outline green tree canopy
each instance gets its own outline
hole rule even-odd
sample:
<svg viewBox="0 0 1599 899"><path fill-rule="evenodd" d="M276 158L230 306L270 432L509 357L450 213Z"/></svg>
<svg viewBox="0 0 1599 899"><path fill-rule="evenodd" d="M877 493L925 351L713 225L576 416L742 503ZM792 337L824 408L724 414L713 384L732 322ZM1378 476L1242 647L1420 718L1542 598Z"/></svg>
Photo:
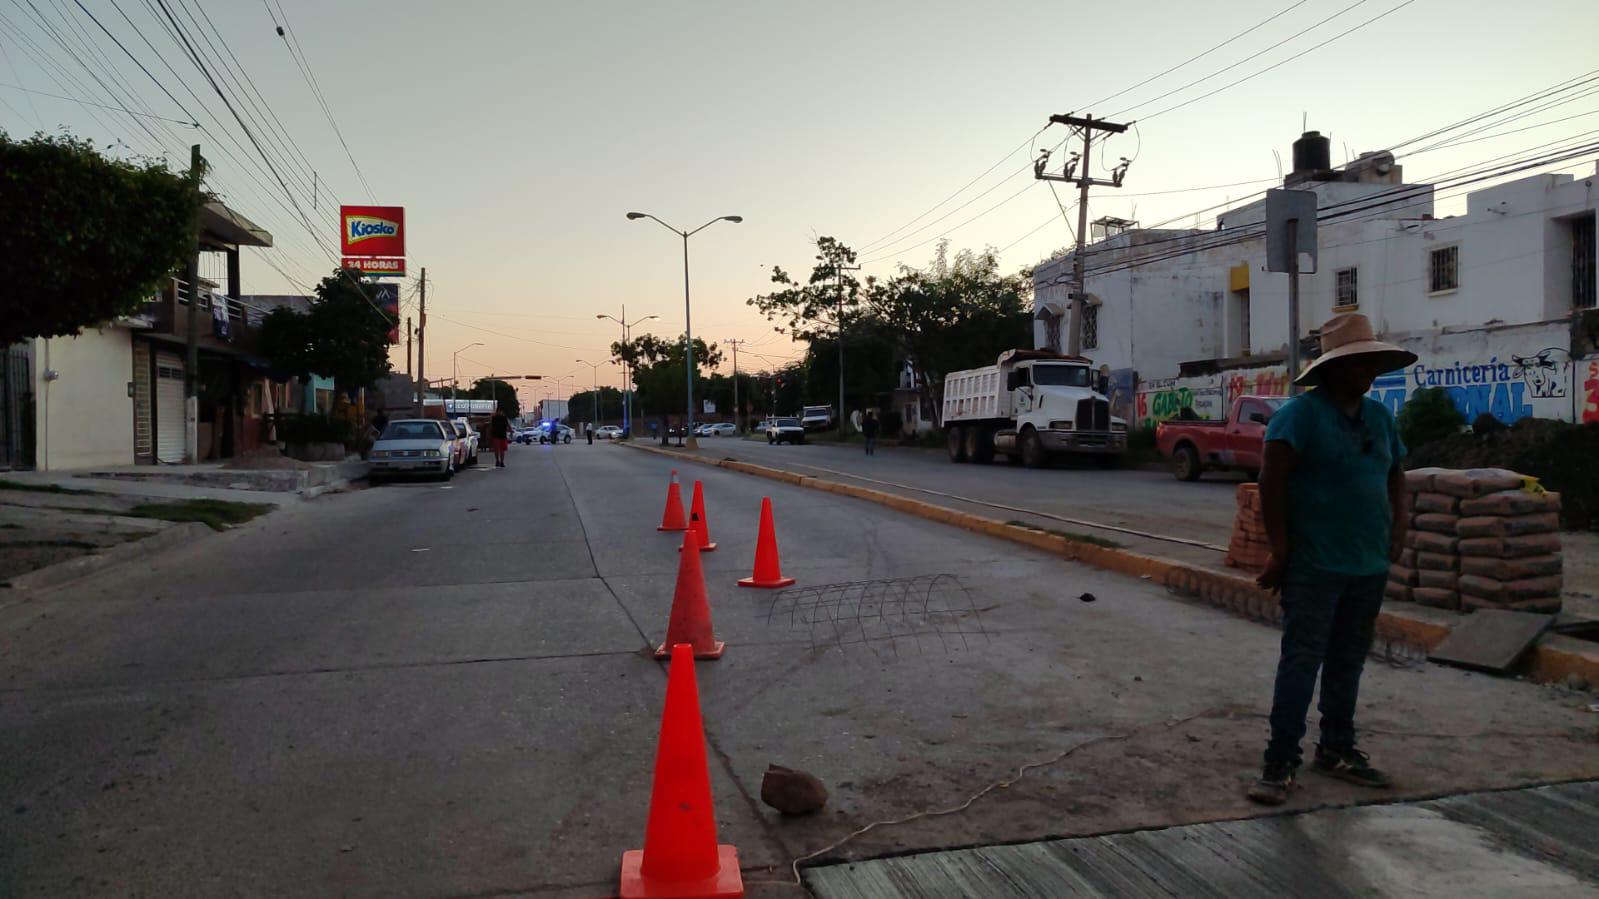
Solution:
<svg viewBox="0 0 1599 899"><path fill-rule="evenodd" d="M484 378L476 381L468 391L463 392L462 397L470 399L488 399L497 401L497 408L509 418L518 418L521 413L520 403L514 386L503 380L491 378Z"/></svg>
<svg viewBox="0 0 1599 899"><path fill-rule="evenodd" d="M949 252L948 242L940 242L929 265L921 270L904 266L886 281L869 278L858 284L846 269L856 254L831 237L820 237L810 277L802 284L776 266L771 277L778 290L748 300L782 331L808 343L805 397L813 402L837 402L837 323L843 314L846 402L869 403L875 395L894 389L900 362L911 361L918 376L918 388L938 409L943 377L948 372L992 363L1002 350L1030 345L1031 273L1002 274L994 250Z"/></svg>
<svg viewBox="0 0 1599 899"><path fill-rule="evenodd" d="M682 339L668 340L647 333L627 343L617 342L611 345L612 356L632 366L634 383L642 413L651 415L676 414L686 407L686 380ZM707 345L701 338L695 338L693 343L696 374L696 407L701 396L700 375L702 369L713 369L721 364L724 356L715 343Z"/></svg>
<svg viewBox="0 0 1599 899"><path fill-rule="evenodd" d="M358 272L337 271L321 280L315 289L316 299L307 313L301 313L278 307L263 320L261 340L262 351L279 371L305 378L313 374L334 379L336 387L344 392L371 386L390 371L388 334L391 324L376 303L375 285L360 280Z"/></svg>
<svg viewBox="0 0 1599 899"><path fill-rule="evenodd" d="M26 338L68 335L132 313L154 294L192 249L202 193L190 178L172 173L162 162L116 160L100 154L91 143L67 136L37 136L16 142L0 130L0 285L0 347Z"/></svg>

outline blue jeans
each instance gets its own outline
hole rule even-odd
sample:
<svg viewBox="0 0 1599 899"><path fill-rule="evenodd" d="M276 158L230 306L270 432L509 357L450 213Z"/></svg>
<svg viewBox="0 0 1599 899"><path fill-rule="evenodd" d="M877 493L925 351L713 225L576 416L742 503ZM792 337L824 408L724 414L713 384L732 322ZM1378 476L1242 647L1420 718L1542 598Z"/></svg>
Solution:
<svg viewBox="0 0 1599 899"><path fill-rule="evenodd" d="M1283 633L1270 720L1270 739L1265 755L1265 762L1298 764L1301 758L1300 743L1307 729L1306 717L1320 671L1320 745L1332 748L1353 748L1355 740L1354 718L1361 674L1373 641L1375 623L1384 595L1386 573L1358 577L1317 572L1290 573L1282 591Z"/></svg>
<svg viewBox="0 0 1599 899"><path fill-rule="evenodd" d="M869 436L864 438L865 454L870 455L875 454L876 437Z"/></svg>

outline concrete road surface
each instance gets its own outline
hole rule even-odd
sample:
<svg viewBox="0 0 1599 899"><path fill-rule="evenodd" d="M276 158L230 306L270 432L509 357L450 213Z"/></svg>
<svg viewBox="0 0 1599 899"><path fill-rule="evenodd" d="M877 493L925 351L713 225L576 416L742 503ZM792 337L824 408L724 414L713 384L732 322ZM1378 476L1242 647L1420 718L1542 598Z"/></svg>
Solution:
<svg viewBox="0 0 1599 899"><path fill-rule="evenodd" d="M395 485L296 505L196 545L0 612L0 896L595 896L613 889L621 852L641 844L666 668L646 655L664 633L678 561L676 537L656 532L671 461L614 446L515 447L508 468L466 471L449 484ZM697 666L722 840L738 845L753 896L801 894L784 883L791 860L816 852L833 859L1234 818L1257 813L1241 798L1261 752L1276 636L1270 629L1171 598L1148 585L841 497L692 465L683 475L704 478L716 552L703 556L725 658ZM1387 799L1599 776L1594 719L1580 696L1433 667L1372 664L1365 689L1364 745L1402 781ZM761 496L773 497L785 570L805 587L866 581L891 598L894 578L952 574L966 589L850 618L848 600L866 587L796 595L849 627L807 626L788 597L733 586L749 569ZM833 792L824 813L785 820L758 802L760 778L768 762L812 770ZM1291 809L1379 797L1310 775ZM872 822L953 807L1032 762L1046 763L958 812L849 835Z"/></svg>

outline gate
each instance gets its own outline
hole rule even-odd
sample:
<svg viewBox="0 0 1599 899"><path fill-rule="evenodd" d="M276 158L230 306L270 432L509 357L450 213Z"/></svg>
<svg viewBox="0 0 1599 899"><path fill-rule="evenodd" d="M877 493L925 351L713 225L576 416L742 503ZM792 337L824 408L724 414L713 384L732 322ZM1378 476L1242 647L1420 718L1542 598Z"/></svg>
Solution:
<svg viewBox="0 0 1599 899"><path fill-rule="evenodd" d="M4 349L0 364L0 469L16 469L33 468L35 461L35 423L33 385L31 374L31 355L23 345L15 345Z"/></svg>

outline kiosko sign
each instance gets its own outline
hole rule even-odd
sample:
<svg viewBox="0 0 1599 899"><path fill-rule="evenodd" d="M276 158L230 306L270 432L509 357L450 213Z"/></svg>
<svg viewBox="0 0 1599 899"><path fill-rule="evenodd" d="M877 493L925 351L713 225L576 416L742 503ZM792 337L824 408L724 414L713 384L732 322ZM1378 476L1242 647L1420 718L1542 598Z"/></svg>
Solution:
<svg viewBox="0 0 1599 899"><path fill-rule="evenodd" d="M341 206L341 253L346 256L389 257L405 256L404 207L366 206Z"/></svg>

